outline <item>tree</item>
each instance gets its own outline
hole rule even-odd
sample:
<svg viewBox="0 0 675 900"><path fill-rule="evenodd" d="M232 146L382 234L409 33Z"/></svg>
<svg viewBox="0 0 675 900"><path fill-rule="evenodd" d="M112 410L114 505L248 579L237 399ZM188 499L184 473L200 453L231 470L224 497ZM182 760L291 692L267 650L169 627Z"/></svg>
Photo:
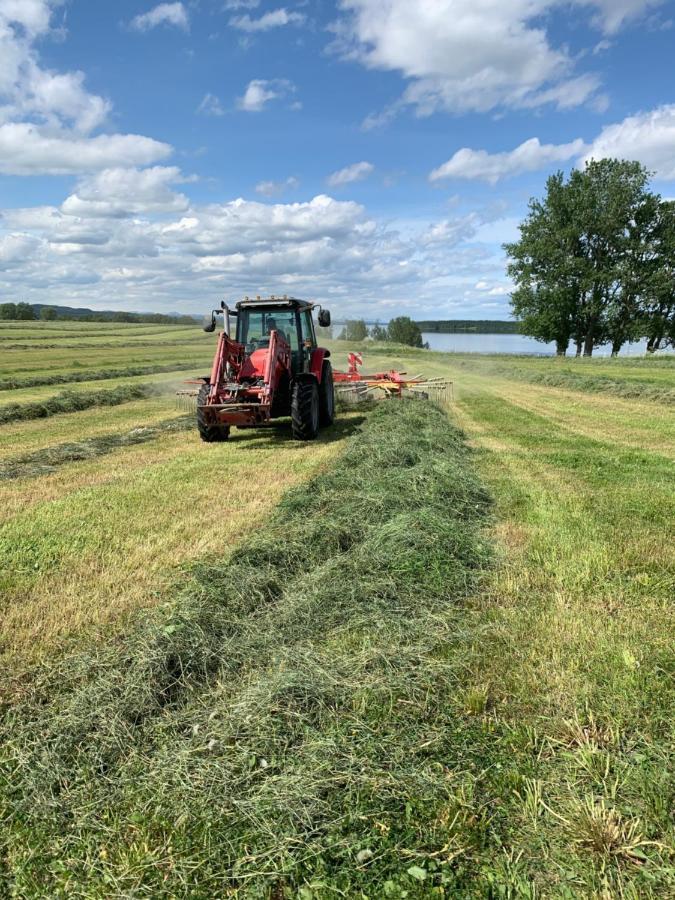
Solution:
<svg viewBox="0 0 675 900"><path fill-rule="evenodd" d="M363 320L346 320L344 328L339 337L339 339L353 342L361 342L366 339L368 333L366 325Z"/></svg>
<svg viewBox="0 0 675 900"><path fill-rule="evenodd" d="M0 320L12 320L17 318L16 304L11 302L0 304Z"/></svg>
<svg viewBox="0 0 675 900"><path fill-rule="evenodd" d="M571 339L577 344L577 354L592 355L594 347L609 340L617 354L624 342L638 336L641 318L640 310L646 275L653 252L655 222L660 199L647 190L648 173L639 163L612 159L588 162L583 171L574 169L566 183L561 172L548 178L545 199L530 201L528 216L520 226L521 240L503 247L512 260L507 269L516 286L511 299L514 314L521 320L521 331L540 340L555 341L558 355L564 355Z"/></svg>
<svg viewBox="0 0 675 900"><path fill-rule="evenodd" d="M374 341L385 342L388 340L388 336L387 329L378 323L370 328L370 336Z"/></svg>
<svg viewBox="0 0 675 900"><path fill-rule="evenodd" d="M658 222L655 232L655 251L646 283L640 314L640 334L647 338L647 352L651 353L662 347L675 346L675 201L661 201L658 211Z"/></svg>
<svg viewBox="0 0 675 900"><path fill-rule="evenodd" d="M570 341L574 335L580 300L580 244L578 231L575 225L572 192L564 182L563 172L558 172L547 180L546 195L543 201L530 199L528 216L520 226L520 241L503 246L512 261L506 269L517 286L511 297L512 312L521 322L521 331L541 341L555 342L557 355L565 355Z"/></svg>
<svg viewBox="0 0 675 900"><path fill-rule="evenodd" d="M46 321L52 321L57 319L57 311L54 307L44 306L40 310L40 319Z"/></svg>
<svg viewBox="0 0 675 900"><path fill-rule="evenodd" d="M16 319L21 320L35 320L35 313L33 307L29 304L25 302L16 303Z"/></svg>
<svg viewBox="0 0 675 900"><path fill-rule="evenodd" d="M388 340L392 342L419 348L423 348L422 334L418 325L408 317L402 316L390 320L387 330Z"/></svg>

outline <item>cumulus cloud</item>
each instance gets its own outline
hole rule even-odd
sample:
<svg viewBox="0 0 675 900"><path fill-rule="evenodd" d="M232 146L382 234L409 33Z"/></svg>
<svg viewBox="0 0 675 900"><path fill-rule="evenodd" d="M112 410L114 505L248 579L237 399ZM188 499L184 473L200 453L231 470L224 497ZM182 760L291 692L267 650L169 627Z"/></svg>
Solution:
<svg viewBox="0 0 675 900"><path fill-rule="evenodd" d="M274 181L272 180L262 181L256 184L255 191L263 196L272 197L283 193L287 190L294 190L298 188L300 184L299 180L295 176L291 176L282 181Z"/></svg>
<svg viewBox="0 0 675 900"><path fill-rule="evenodd" d="M87 90L83 72L56 72L41 66L35 42L51 33L51 14L57 0L0 0L0 173L16 175L84 173L116 165L145 165L164 159L172 150L168 145L139 135L91 135L103 127L111 109L110 101Z"/></svg>
<svg viewBox="0 0 675 900"><path fill-rule="evenodd" d="M336 36L333 49L347 58L356 60L370 68L398 72L410 82L400 100L386 111L371 115L365 123L371 127L390 118L401 108L412 104L422 116L441 110L459 112L472 110L484 112L497 107L534 107L548 102L563 107L587 102L597 90L600 80L591 73L584 78L574 75L575 61L565 46L555 46L545 28L546 14L561 4L560 0L509 0L422 0L413 7L408 0L341 0L342 17L332 26ZM636 17L660 0L572 0L587 10L595 25L605 33L614 33L627 19Z"/></svg>
<svg viewBox="0 0 675 900"><path fill-rule="evenodd" d="M374 170L374 165L366 161L362 161L357 163L350 165L333 173L328 177L327 182L331 187L338 187L366 179Z"/></svg>
<svg viewBox="0 0 675 900"><path fill-rule="evenodd" d="M242 97L237 99L237 107L241 110L248 112L261 112L267 103L273 100L284 98L295 91L295 86L288 79L275 79L271 80L255 79L250 81Z"/></svg>
<svg viewBox="0 0 675 900"><path fill-rule="evenodd" d="M178 167L156 167L140 169L118 167L104 170L79 182L74 193L65 200L61 208L64 213L71 215L97 217L120 217L140 214L182 212L190 206L187 197L172 190L170 185L184 180Z"/></svg>
<svg viewBox="0 0 675 900"><path fill-rule="evenodd" d="M280 8L263 14L261 17L253 19L249 14L232 17L229 23L232 27L249 33L267 31L271 29L288 25L293 25L298 26L303 24L307 18L304 15L296 12L288 12L286 8Z"/></svg>
<svg viewBox="0 0 675 900"><path fill-rule="evenodd" d="M0 126L0 174L21 175L45 174L52 175L77 174L120 165L134 166L150 164L167 157L173 151L170 146L150 138L138 135L101 135L94 137L83 137L66 134L46 134L36 127L27 123L11 123Z"/></svg>
<svg viewBox="0 0 675 900"><path fill-rule="evenodd" d="M130 23L132 29L142 32L148 31L161 25L167 25L174 26L187 31L189 27L189 19L187 10L182 2L175 2L171 3L161 3L144 13L135 16Z"/></svg>
<svg viewBox="0 0 675 900"><path fill-rule="evenodd" d="M466 148L460 149L445 163L431 172L429 177L432 182L448 179L473 179L482 180L494 185L501 179L540 169L555 162L566 161L579 155L584 149L584 142L579 139L562 145L543 144L535 137L524 142L512 151L496 153Z"/></svg>
<svg viewBox="0 0 675 900"><path fill-rule="evenodd" d="M642 112L628 117L621 122L606 126L588 148L583 157L583 161L608 157L616 157L639 161L658 177L667 180L675 180L675 104L661 106L651 111Z"/></svg>
<svg viewBox="0 0 675 900"><path fill-rule="evenodd" d="M494 185L502 179L545 168L555 163L573 160L580 166L590 159L617 158L639 161L658 178L675 181L675 103L630 116L618 123L605 126L597 137L587 145L581 138L562 144L541 144L538 138L530 138L511 151L494 153L466 148L460 149L446 162L431 172L429 176L431 182L452 179L482 180Z"/></svg>

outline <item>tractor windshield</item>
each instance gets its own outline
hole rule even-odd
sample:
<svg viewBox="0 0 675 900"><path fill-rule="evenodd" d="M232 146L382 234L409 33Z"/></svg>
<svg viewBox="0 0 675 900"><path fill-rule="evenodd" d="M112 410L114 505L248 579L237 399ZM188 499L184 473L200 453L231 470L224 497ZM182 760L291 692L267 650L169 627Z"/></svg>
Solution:
<svg viewBox="0 0 675 900"><path fill-rule="evenodd" d="M249 352L253 350L268 346L271 331L276 330L290 345L293 351L298 351L298 337L295 311L291 309L287 310L266 310L242 309L239 314L238 341L246 345Z"/></svg>

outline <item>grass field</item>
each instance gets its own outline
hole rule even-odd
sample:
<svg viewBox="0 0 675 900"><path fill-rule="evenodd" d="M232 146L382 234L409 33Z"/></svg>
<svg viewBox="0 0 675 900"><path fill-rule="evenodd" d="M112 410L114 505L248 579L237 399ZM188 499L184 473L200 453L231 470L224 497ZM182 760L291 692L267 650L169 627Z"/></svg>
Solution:
<svg viewBox="0 0 675 900"><path fill-rule="evenodd" d="M675 359L558 360L364 348L367 369L398 367L453 378L456 387L449 419L421 403L348 414L314 446L294 444L282 425L269 432L237 432L227 445L202 445L172 395L183 378L208 371L213 343L198 329L17 323L0 328L0 410L47 405L66 389L93 402L89 409L0 423L0 566L3 723L0 777L0 875L10 896L483 897L662 897L675 895L673 836L675 517ZM142 385L148 393L113 406L96 405L108 392ZM343 364L347 347L336 342L333 365Z"/></svg>

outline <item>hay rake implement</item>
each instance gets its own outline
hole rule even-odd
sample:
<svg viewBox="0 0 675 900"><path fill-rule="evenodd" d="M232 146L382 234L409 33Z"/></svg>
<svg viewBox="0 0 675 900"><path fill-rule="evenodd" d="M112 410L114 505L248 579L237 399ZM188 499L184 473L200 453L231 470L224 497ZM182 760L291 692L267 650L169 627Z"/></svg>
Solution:
<svg viewBox="0 0 675 900"><path fill-rule="evenodd" d="M360 371L363 361L361 353L350 353L348 357L348 372L333 371L336 398L347 405L374 399L399 399L405 397L414 399L429 400L442 404L448 404L454 397L453 382L442 377L428 378L420 374L411 376L404 372L393 370L371 374L365 374Z"/></svg>

